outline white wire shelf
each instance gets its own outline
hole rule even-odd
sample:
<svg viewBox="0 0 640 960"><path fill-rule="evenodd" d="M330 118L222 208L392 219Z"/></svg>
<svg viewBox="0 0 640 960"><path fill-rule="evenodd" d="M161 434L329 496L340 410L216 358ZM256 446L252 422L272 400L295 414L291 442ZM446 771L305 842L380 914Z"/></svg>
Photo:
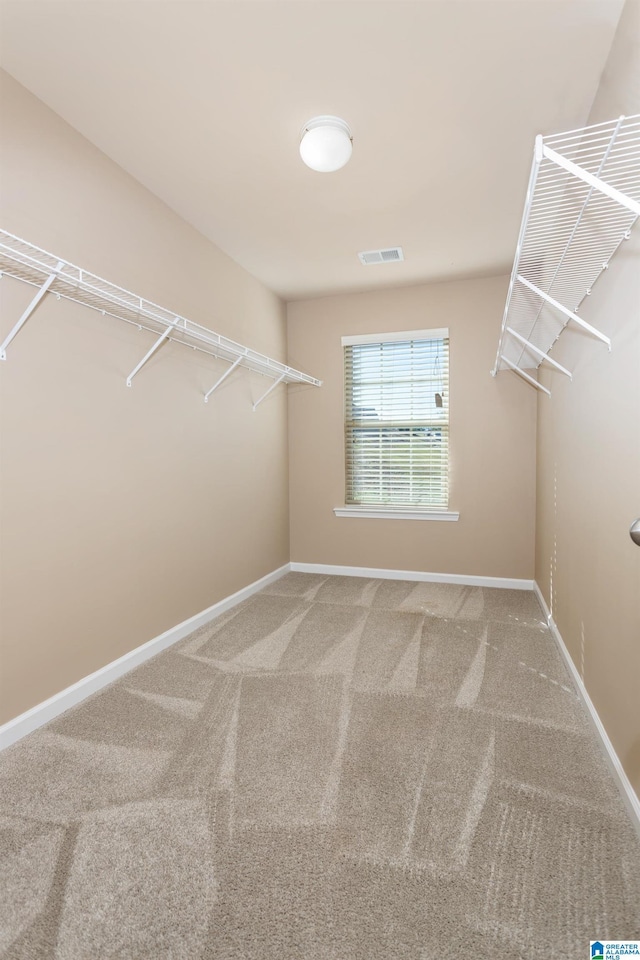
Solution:
<svg viewBox="0 0 640 960"><path fill-rule="evenodd" d="M509 285L493 376L500 370L512 370L544 392L549 393L527 370L534 372L541 363L548 362L555 370L570 377L572 373L547 354L569 322L577 325L611 349L609 338L582 319L578 312L620 246L629 238L631 229L640 215L640 114L550 136L536 138L533 162L511 278Z"/></svg>
<svg viewBox="0 0 640 960"><path fill-rule="evenodd" d="M255 409L279 383L301 383L321 387L322 381L238 343L136 295L51 254L5 231L0 230L0 275L8 275L40 289L0 346L0 359L6 359L7 348L43 298L48 293L82 304L103 314L126 322L157 335L158 339L126 379L127 385L131 387L133 379L147 361L164 342L171 340L225 361L232 364L204 395L205 401L238 365L274 380L268 391L253 405Z"/></svg>

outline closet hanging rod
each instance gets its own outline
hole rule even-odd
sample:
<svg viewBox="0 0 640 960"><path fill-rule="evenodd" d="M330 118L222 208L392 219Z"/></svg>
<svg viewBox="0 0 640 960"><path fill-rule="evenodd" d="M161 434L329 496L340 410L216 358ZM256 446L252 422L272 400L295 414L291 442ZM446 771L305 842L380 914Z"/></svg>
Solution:
<svg viewBox="0 0 640 960"><path fill-rule="evenodd" d="M228 338L111 283L4 230L0 230L0 274L9 276L39 288L36 295L0 346L0 359L6 359L7 348L47 293L72 301L155 334L159 338L127 378L127 386L159 346L169 340L232 363L232 367L215 383L216 388L236 366L241 365L253 372L273 379L276 383L300 383L321 387L322 381Z"/></svg>
<svg viewBox="0 0 640 960"><path fill-rule="evenodd" d="M540 391L550 396L550 391L518 366L510 361L506 356L501 356L501 359L507 364L508 368L512 370Z"/></svg>

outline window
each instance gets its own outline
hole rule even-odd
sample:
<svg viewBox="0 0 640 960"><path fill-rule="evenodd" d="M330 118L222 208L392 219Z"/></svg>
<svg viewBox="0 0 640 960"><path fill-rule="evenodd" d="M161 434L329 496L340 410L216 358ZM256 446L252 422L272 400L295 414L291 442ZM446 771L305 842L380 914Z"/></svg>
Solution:
<svg viewBox="0 0 640 960"><path fill-rule="evenodd" d="M346 505L357 508L387 508L402 513L404 507L419 511L446 511L448 506L449 388L449 350L448 329L381 335L345 337L343 341L345 366ZM457 519L457 514L448 514L441 519ZM347 509L339 514L340 515L354 515Z"/></svg>

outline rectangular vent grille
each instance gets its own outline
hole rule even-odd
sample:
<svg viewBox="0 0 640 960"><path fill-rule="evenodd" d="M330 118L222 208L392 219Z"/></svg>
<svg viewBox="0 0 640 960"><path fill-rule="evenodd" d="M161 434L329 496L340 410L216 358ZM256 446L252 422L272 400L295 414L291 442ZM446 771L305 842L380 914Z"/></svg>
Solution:
<svg viewBox="0 0 640 960"><path fill-rule="evenodd" d="M396 262L404 260L403 251L401 247L395 247L376 250L366 251L358 253L358 257L363 265L367 265L379 263L387 263Z"/></svg>

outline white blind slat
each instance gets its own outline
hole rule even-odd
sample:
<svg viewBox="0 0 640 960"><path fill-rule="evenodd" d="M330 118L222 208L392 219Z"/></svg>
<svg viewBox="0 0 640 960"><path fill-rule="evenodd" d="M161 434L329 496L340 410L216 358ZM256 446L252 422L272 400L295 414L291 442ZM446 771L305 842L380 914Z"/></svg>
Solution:
<svg viewBox="0 0 640 960"><path fill-rule="evenodd" d="M381 342L357 342L345 344L345 435L346 457L346 504L376 504L448 507L449 391L449 339L439 329L430 336L421 330L419 339L391 340L381 338Z"/></svg>

